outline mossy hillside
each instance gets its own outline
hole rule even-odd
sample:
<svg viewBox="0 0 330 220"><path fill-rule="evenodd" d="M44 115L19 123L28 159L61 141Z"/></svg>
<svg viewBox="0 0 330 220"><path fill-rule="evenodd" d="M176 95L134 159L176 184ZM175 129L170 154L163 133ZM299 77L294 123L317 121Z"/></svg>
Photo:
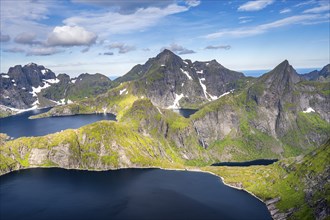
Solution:
<svg viewBox="0 0 330 220"><path fill-rule="evenodd" d="M181 158L197 160L203 161L203 164L210 163L209 158L211 158L206 150L200 147L196 133L192 125L189 120L170 110L160 109L154 106L149 99L141 99L134 102L133 106L130 109L124 116L122 122L132 126L137 131L145 135L151 136L155 139L160 141L162 145L169 146L171 150L175 151Z"/></svg>
<svg viewBox="0 0 330 220"><path fill-rule="evenodd" d="M41 93L43 96L52 100L59 100L64 99L74 101L85 99L87 97L93 97L99 94L103 94L113 87L113 84L109 78L103 75L98 73L94 74L86 74L88 73L79 75L73 84L69 76L65 74L61 74L58 76L59 82L41 91Z"/></svg>
<svg viewBox="0 0 330 220"><path fill-rule="evenodd" d="M133 95L130 83L123 83L112 89L107 92L107 93L99 95L95 97L91 97L74 103L62 106L57 106L53 108L48 112L37 115L31 117L31 119L47 117L56 116L66 115L85 114L102 113L106 112L116 114L119 121L122 116L131 106L138 97Z"/></svg>
<svg viewBox="0 0 330 220"><path fill-rule="evenodd" d="M287 212L294 207L294 212L291 218L296 219L313 219L313 209L319 204L321 200L325 200L329 207L330 184L328 183L329 175L330 163L328 159L330 155L330 143L328 140L323 146L301 158L292 158L279 161L272 165L266 166L236 167L205 167L201 170L206 170L223 177L226 183L236 186L240 186L264 200L275 198L280 198L280 201L275 205L281 212Z"/></svg>
<svg viewBox="0 0 330 220"><path fill-rule="evenodd" d="M297 127L291 129L280 139L285 146L290 146L291 150L297 151L293 154L288 153L284 155L287 156L298 155L307 150L315 149L315 147L321 144L318 140L326 139L330 133L330 124L323 120L321 118L318 113L308 113L298 112L296 120ZM303 148L300 147L303 146Z"/></svg>
<svg viewBox="0 0 330 220"><path fill-rule="evenodd" d="M67 130L46 136L38 137L26 137L6 142L1 147L1 173L21 167L40 166L60 166L52 156L58 151L66 151L62 149L57 148L68 146L70 151L62 157L69 161L65 168L96 169L108 169L124 167L148 167L152 166L163 167L175 167L183 165L183 160L171 146L156 139L150 136L141 134L125 124L108 121L101 121L80 128L76 130ZM36 163L35 161L31 164L34 149L46 149L47 155L42 163Z"/></svg>
<svg viewBox="0 0 330 220"><path fill-rule="evenodd" d="M231 133L223 137L218 137L217 134L211 134L211 141L208 149L211 155L218 155L218 160L233 161L243 161L261 158L281 158L281 152L274 150L282 144L275 138L268 134L257 129L252 125L252 121L261 115L257 113L257 105L255 101L247 99L247 91L240 91L223 97L218 100L208 104L191 116L191 121L202 121L206 118L208 114L212 114L222 112L224 116L227 112L234 113L238 120L238 127L232 127Z"/></svg>
<svg viewBox="0 0 330 220"><path fill-rule="evenodd" d="M320 143L329 137L330 130L330 124L321 118L319 114L315 113L304 113L297 110L297 104L293 104L288 102L283 103L284 107L281 114L286 115L289 129L285 132L283 136L277 136L276 131L271 131L271 127L261 130L257 128L259 124L265 124L261 128L268 125L263 123L273 119L268 118L273 117L271 111L259 103L259 98L264 92L266 87L262 84L251 82L248 87L225 96L217 100L204 105L201 109L191 116L191 121L204 121L213 117L215 121L216 118L234 113L238 122L238 126L234 126L229 134L225 136L221 136L215 132L216 128L208 132L208 137L212 140L209 144L211 154L220 155L226 154L230 156L225 158L221 157L218 159L228 159L234 161L241 161L262 158L280 158L300 155L308 150L314 149L320 145ZM266 81L269 76L265 75L258 80ZM320 92L316 86L312 88ZM299 92L304 93L306 89ZM274 120L274 126L276 117Z"/></svg>

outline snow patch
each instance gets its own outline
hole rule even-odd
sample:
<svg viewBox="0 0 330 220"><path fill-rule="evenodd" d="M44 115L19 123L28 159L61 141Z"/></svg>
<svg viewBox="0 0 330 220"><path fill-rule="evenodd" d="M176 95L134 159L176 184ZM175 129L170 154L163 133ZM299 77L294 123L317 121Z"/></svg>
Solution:
<svg viewBox="0 0 330 220"><path fill-rule="evenodd" d="M31 108L25 109L19 109L6 106L2 105L0 105L1 109L2 108L8 109L18 114L24 112L33 110L38 108L37 105L32 106ZM33 103L34 105L37 101Z"/></svg>
<svg viewBox="0 0 330 220"><path fill-rule="evenodd" d="M173 103L174 104L166 108L169 109L178 109L180 108L179 101L184 97L183 93L179 95L175 93L175 99Z"/></svg>
<svg viewBox="0 0 330 220"><path fill-rule="evenodd" d="M40 93L42 89L44 89L48 87L50 87L50 83L49 85L46 81L44 84L44 86L34 87L32 87L32 90L34 91L30 92L33 96L33 97L37 97L37 93Z"/></svg>
<svg viewBox="0 0 330 220"><path fill-rule="evenodd" d="M184 61L182 62L187 65L188 65L188 62Z"/></svg>
<svg viewBox="0 0 330 220"><path fill-rule="evenodd" d="M67 104L72 104L74 102L68 99L67 102Z"/></svg>
<svg viewBox="0 0 330 220"><path fill-rule="evenodd" d="M161 64L161 67L166 67L166 65L165 64ZM141 71L140 70L140 72L141 72Z"/></svg>
<svg viewBox="0 0 330 220"><path fill-rule="evenodd" d="M121 96L127 89L125 87L122 91L121 89L120 92L119 92Z"/></svg>
<svg viewBox="0 0 330 220"><path fill-rule="evenodd" d="M26 90L26 88L24 87L20 88L23 90Z"/></svg>
<svg viewBox="0 0 330 220"><path fill-rule="evenodd" d="M185 74L188 78L190 80L194 80L192 78L187 71L186 71L181 68L180 67L181 72Z"/></svg>
<svg viewBox="0 0 330 220"><path fill-rule="evenodd" d="M195 72L198 74L204 74L204 70L200 70Z"/></svg>
<svg viewBox="0 0 330 220"><path fill-rule="evenodd" d="M182 88L184 85L184 83L182 83L181 86Z"/></svg>
<svg viewBox="0 0 330 220"><path fill-rule="evenodd" d="M12 83L16 83L15 82L14 78L13 80L11 80Z"/></svg>
<svg viewBox="0 0 330 220"><path fill-rule="evenodd" d="M313 108L309 107L304 111L302 112L304 113L308 113L315 112L315 110Z"/></svg>
<svg viewBox="0 0 330 220"><path fill-rule="evenodd" d="M17 84L15 83L12 85L17 86Z"/></svg>
<svg viewBox="0 0 330 220"><path fill-rule="evenodd" d="M10 78L9 75L1 75L2 78Z"/></svg>
<svg viewBox="0 0 330 220"><path fill-rule="evenodd" d="M163 114L159 108L157 107L156 107L160 114L163 115Z"/></svg>
<svg viewBox="0 0 330 220"><path fill-rule="evenodd" d="M71 79L71 83L75 84L74 83L76 82L77 78L73 78L75 79Z"/></svg>
<svg viewBox="0 0 330 220"><path fill-rule="evenodd" d="M46 80L47 79L43 80L49 83L54 84L55 84L60 82L61 81L57 78L55 79L48 79Z"/></svg>
<svg viewBox="0 0 330 220"><path fill-rule="evenodd" d="M214 96L212 95L207 92L207 88L206 85L201 81L205 81L205 78L199 78L199 82L203 90L205 98L209 101L215 100L219 98L220 97Z"/></svg>
<svg viewBox="0 0 330 220"><path fill-rule="evenodd" d="M208 64L210 63L206 63L206 66L210 65Z"/></svg>
<svg viewBox="0 0 330 220"><path fill-rule="evenodd" d="M231 93L233 93L234 89L233 89L228 92L226 92L220 95L218 98L220 98Z"/></svg>

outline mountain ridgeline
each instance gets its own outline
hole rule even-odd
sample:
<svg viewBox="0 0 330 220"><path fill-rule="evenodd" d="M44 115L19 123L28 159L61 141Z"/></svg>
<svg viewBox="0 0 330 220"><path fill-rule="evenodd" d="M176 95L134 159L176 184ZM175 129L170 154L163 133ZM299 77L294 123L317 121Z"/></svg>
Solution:
<svg viewBox="0 0 330 220"><path fill-rule="evenodd" d="M221 95L239 88L244 78L243 73L233 71L224 67L215 60L207 62L192 62L189 60L184 60L170 51L166 49L154 58L149 59L144 65L138 65L134 67L125 75L115 80L117 82L133 81L133 93L145 95L156 105L163 108L179 108L183 107L190 108L196 108L209 101L218 99Z"/></svg>
<svg viewBox="0 0 330 220"><path fill-rule="evenodd" d="M165 50L157 56L148 60L144 65L137 65L125 75L112 82L112 88L108 88L108 79L103 79L103 75L94 75L99 81L86 73L73 80L62 73L56 77L54 73L45 70L40 66L34 65L36 79L28 79L28 84L24 84L32 97L30 102L40 101L40 95L47 100L60 100L72 94L78 98L72 103L54 107L49 111L33 118L67 115L98 113L115 113L118 121L100 121L74 130L70 129L41 137L23 137L11 141L5 134L0 134L0 174L29 167L60 167L74 169L103 170L133 167L194 168L199 167L225 177L231 185L248 189L266 202L274 219L283 219L290 216L294 219L304 217L325 219L329 214L329 170L330 108L330 84L325 73L320 70L319 77L307 78L297 73L286 59L269 72L257 78L246 77L241 73L229 70L214 61L193 63L189 60L183 60L169 50ZM275 164L265 167L231 168L206 166L219 162L247 161L261 159L280 159ZM18 78L13 78L15 74L1 74L2 99L2 104L5 96L14 97L17 87L21 88ZM198 111L186 119L169 109L198 106ZM5 103L9 106L19 106L21 101ZM37 92L35 87L45 87L46 83L51 85ZM78 86L92 89L85 92L81 91ZM13 79L16 85L9 85ZM92 96L86 94L100 94Z"/></svg>
<svg viewBox="0 0 330 220"><path fill-rule="evenodd" d="M10 68L6 74L0 74L0 103L2 111L20 110L53 106L60 104L64 104L106 92L111 87L112 83L109 78L101 74L96 74L92 75L88 74L82 74L75 78L71 78L66 74L60 74L57 76L49 69L43 66L32 63L24 66L19 65Z"/></svg>

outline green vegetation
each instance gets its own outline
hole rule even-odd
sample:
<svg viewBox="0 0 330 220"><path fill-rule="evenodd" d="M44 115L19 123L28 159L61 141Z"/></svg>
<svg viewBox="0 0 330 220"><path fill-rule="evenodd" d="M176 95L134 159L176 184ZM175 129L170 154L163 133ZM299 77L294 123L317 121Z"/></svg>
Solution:
<svg viewBox="0 0 330 220"><path fill-rule="evenodd" d="M328 181L330 165L329 159L330 155L330 141L329 141L315 151L313 151L302 158L301 157L285 159L268 166L234 167L205 167L201 170L209 171L223 177L226 183L236 186L238 185L253 193L264 201L273 198L281 198L276 205L280 212L288 212L293 211L292 208L295 208L293 214L290 218L295 219L311 219L315 218L313 208L325 200L329 206L330 200L330 185Z"/></svg>

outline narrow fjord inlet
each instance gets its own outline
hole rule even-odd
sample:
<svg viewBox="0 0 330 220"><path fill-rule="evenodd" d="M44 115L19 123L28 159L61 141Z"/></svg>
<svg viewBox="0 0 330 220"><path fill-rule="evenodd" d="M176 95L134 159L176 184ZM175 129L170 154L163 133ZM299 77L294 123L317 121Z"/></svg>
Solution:
<svg viewBox="0 0 330 220"><path fill-rule="evenodd" d="M237 220L290 220L330 220L330 0L233 0L227 1L191 0L0 0L0 220L74 219L163 220Z"/></svg>

